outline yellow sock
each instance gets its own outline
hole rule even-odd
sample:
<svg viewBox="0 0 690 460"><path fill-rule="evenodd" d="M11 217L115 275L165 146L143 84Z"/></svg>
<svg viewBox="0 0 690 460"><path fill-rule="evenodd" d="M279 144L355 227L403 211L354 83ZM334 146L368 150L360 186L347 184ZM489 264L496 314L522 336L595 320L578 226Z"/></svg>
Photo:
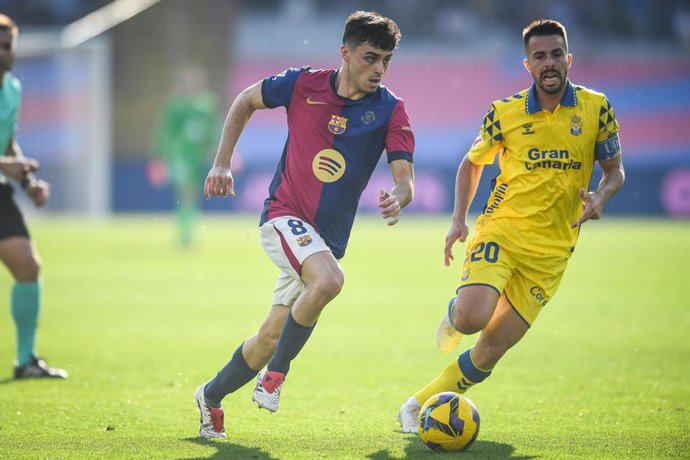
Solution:
<svg viewBox="0 0 690 460"><path fill-rule="evenodd" d="M491 374L491 370L486 370L476 367L470 357L470 349L468 349L446 367L440 375L429 384L414 395L418 403L422 405L432 396L440 392L450 391L462 394L466 392L472 386L483 381Z"/></svg>
<svg viewBox="0 0 690 460"><path fill-rule="evenodd" d="M463 377L462 373L459 368L457 360L454 360L443 370L441 374L430 383L415 394L415 398L420 405L422 405L432 396L438 393L449 391L459 392L457 384Z"/></svg>

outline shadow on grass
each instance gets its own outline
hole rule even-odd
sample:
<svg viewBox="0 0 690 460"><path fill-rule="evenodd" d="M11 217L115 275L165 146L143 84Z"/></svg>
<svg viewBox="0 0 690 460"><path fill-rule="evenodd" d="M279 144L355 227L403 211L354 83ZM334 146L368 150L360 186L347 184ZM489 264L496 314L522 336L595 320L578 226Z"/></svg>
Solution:
<svg viewBox="0 0 690 460"><path fill-rule="evenodd" d="M276 458L258 448L249 448L236 444L230 442L226 439L215 439L217 440L195 437L182 439L185 441L202 446L209 446L215 448L216 452L210 456L196 457L188 457L180 458L180 460L223 459L246 459L269 460L277 460Z"/></svg>
<svg viewBox="0 0 690 460"><path fill-rule="evenodd" d="M13 377L8 377L4 379L0 379L0 385L19 384L30 382L62 382L66 379L54 378L32 378L16 379Z"/></svg>
<svg viewBox="0 0 690 460"><path fill-rule="evenodd" d="M427 448L418 436L414 435L409 435L406 439L405 454L403 458L408 459L435 459L457 457L460 453L463 459L470 459L474 458L483 459L506 459L525 460L538 458L533 456L518 456L514 455L514 447L508 444L478 440L465 451L459 452L437 452ZM383 450L367 455L367 458L373 460L391 460L398 457L394 457L389 451Z"/></svg>
<svg viewBox="0 0 690 460"><path fill-rule="evenodd" d="M525 460L539 458L535 456L515 456L514 447L508 444L477 440L468 450L461 452L435 452L426 447L417 435L406 436L406 445L403 459L428 459L455 458L459 453L465 459L502 459ZM224 459L240 459L279 460L258 448L249 448L223 440L213 440L204 438L192 437L183 440L202 446L211 446L217 450L211 456L178 458L181 460ZM362 458L373 460L391 460L400 458L386 449L366 455L362 452Z"/></svg>

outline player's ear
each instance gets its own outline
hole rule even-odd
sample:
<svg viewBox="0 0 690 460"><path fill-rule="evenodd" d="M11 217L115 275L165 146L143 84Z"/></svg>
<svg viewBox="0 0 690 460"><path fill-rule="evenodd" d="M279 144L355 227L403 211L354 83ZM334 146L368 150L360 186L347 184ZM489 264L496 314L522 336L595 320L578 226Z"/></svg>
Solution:
<svg viewBox="0 0 690 460"><path fill-rule="evenodd" d="M345 44L341 46L340 51L343 61L349 64L350 60L350 55L351 51L349 47Z"/></svg>
<svg viewBox="0 0 690 460"><path fill-rule="evenodd" d="M526 58L523 60L523 64L526 70L531 73L531 70L529 62L527 58Z"/></svg>
<svg viewBox="0 0 690 460"><path fill-rule="evenodd" d="M568 53L566 57L567 57L568 67L569 69L572 64L573 57L572 54Z"/></svg>

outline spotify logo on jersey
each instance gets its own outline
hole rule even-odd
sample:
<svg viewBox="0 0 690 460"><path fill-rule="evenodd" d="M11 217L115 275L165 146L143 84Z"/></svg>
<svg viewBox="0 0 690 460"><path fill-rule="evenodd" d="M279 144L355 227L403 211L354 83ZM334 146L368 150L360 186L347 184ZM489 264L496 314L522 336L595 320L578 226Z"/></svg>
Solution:
<svg viewBox="0 0 690 460"><path fill-rule="evenodd" d="M327 183L334 182L341 178L344 173L346 168L345 159L339 152L333 149L324 149L317 153L312 164L314 175L321 181Z"/></svg>

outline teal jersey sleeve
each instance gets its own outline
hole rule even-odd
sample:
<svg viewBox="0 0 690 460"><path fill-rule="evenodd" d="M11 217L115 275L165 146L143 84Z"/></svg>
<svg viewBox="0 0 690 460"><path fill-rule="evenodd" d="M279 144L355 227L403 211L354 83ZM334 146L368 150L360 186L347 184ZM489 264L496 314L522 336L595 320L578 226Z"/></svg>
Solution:
<svg viewBox="0 0 690 460"><path fill-rule="evenodd" d="M21 85L18 79L9 72L5 74L0 91L0 154L4 154L8 143L15 133L17 128L21 96Z"/></svg>

